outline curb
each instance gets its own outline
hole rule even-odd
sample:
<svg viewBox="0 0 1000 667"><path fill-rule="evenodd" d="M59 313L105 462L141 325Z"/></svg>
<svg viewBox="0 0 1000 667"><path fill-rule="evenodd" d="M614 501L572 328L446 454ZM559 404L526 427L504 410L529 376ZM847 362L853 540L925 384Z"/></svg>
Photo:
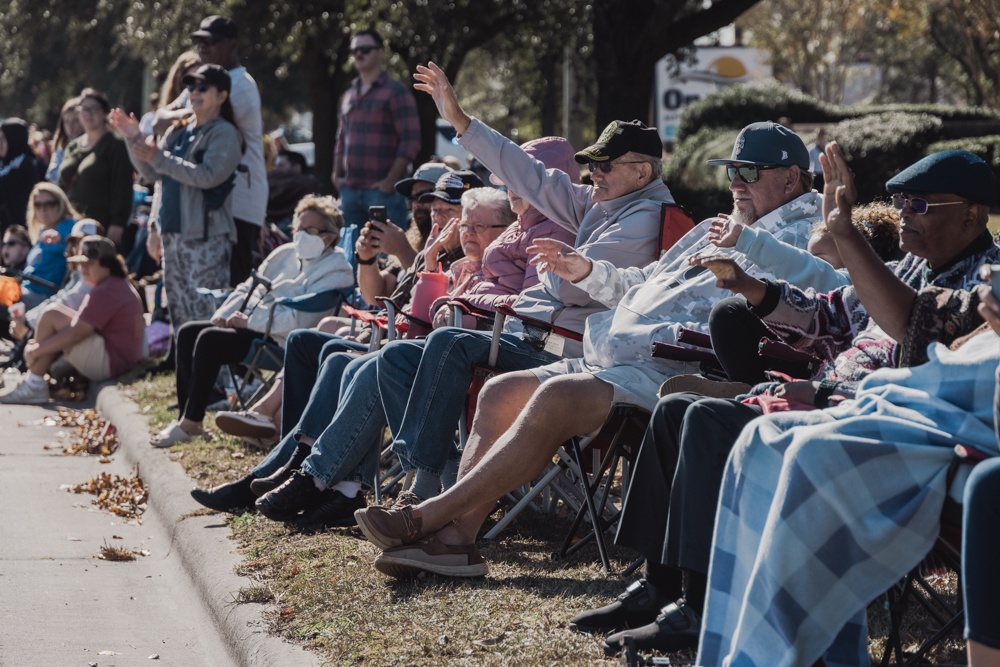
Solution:
<svg viewBox="0 0 1000 667"><path fill-rule="evenodd" d="M243 560L229 536L229 531L218 515L195 516L180 520L184 515L202 507L188 494L194 483L177 463L172 461L160 450L150 447L148 425L135 403L111 384L100 386L95 409L117 427L120 445L118 452L130 466L138 466L139 473L149 490L147 512L163 525L169 535L168 551L175 551L221 636L234 663L248 667L260 665L319 666L322 660L305 649L268 634L262 614L267 605L252 603L235 604L235 594L250 581L235 574L235 567Z"/></svg>

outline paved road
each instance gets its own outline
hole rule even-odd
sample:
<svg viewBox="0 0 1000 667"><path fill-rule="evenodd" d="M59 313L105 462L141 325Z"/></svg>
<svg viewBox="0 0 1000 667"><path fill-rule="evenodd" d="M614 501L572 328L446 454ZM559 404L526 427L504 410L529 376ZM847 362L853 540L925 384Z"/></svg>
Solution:
<svg viewBox="0 0 1000 667"><path fill-rule="evenodd" d="M142 525L131 525L112 514L90 505L91 496L74 494L60 489L61 485L82 483L103 471L125 476L131 471L120 453L110 464L100 464L96 458L61 455L61 449L45 450L45 445L60 442L59 431L72 432L67 428L39 425L41 418L55 415L55 408L0 405L0 614L0 667L37 666L41 667L96 664L102 667L132 665L223 666L233 664L224 642L183 567L181 559L172 548L171 536L154 514L147 512ZM105 562L95 557L105 541L116 546L149 550L149 555L132 562Z"/></svg>

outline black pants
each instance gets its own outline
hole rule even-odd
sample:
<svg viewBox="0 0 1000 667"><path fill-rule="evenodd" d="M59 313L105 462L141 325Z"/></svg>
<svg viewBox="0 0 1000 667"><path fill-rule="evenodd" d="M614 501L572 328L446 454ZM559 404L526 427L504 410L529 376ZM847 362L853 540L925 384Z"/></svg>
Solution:
<svg viewBox="0 0 1000 667"><path fill-rule="evenodd" d="M242 362L251 348L252 342L263 337L261 333L245 329L235 329L216 327L207 321L194 321L184 324L176 334L176 356L177 360L176 387L181 416L200 423L204 418L209 396L222 365Z"/></svg>
<svg viewBox="0 0 1000 667"><path fill-rule="evenodd" d="M261 226L239 219L234 219L237 231L237 240L232 249L230 263L230 276L231 286L235 287L250 277L252 271L257 264L254 259L254 253L257 247Z"/></svg>
<svg viewBox="0 0 1000 667"><path fill-rule="evenodd" d="M757 351L761 338L780 340L750 308L742 296L721 299L713 308L709 318L709 326L714 351L731 381L755 384L766 381L765 370L776 370L797 378L809 377L809 366L803 362L786 361L760 356Z"/></svg>
<svg viewBox="0 0 1000 667"><path fill-rule="evenodd" d="M727 457L743 427L762 412L755 406L747 406L733 400L707 398L697 393L685 392L662 397L654 411L637 456L615 543L637 550L650 561L702 574L708 573L716 509Z"/></svg>

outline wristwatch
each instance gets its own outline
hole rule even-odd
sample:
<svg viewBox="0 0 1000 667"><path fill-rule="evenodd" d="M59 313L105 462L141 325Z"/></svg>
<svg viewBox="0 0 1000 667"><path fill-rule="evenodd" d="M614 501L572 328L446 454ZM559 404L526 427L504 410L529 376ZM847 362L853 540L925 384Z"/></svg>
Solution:
<svg viewBox="0 0 1000 667"><path fill-rule="evenodd" d="M377 260L378 256L377 254L371 258L367 260L362 260L359 256L355 251L354 256L355 263L359 265L370 265L374 264Z"/></svg>

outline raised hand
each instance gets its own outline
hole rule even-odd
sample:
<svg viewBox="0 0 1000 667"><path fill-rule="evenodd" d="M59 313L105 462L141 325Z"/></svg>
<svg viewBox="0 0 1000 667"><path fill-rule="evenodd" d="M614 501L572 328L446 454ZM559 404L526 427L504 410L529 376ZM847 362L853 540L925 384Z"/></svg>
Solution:
<svg viewBox="0 0 1000 667"><path fill-rule="evenodd" d="M428 271L437 271L436 261L440 252L457 246L459 235L458 227L460 223L460 218L452 218L436 236L429 237L426 244L425 259ZM433 226L430 234L434 234L435 230Z"/></svg>
<svg viewBox="0 0 1000 667"><path fill-rule="evenodd" d="M535 239L527 249L528 253L536 253L528 262L535 266L539 274L549 272L565 280L576 282L588 276L592 269L592 262L572 247L562 242L552 239Z"/></svg>
<svg viewBox="0 0 1000 667"><path fill-rule="evenodd" d="M426 66L418 64L414 78L419 82L413 85L415 89L431 95L441 117L455 127L458 134L464 134L471 121L471 117L461 108L452 85L443 71L434 62L429 62Z"/></svg>
<svg viewBox="0 0 1000 667"><path fill-rule="evenodd" d="M115 129L126 139L130 141L135 141L141 137L138 121L133 114L126 114L121 108L114 108L109 115L109 123Z"/></svg>
<svg viewBox="0 0 1000 667"><path fill-rule="evenodd" d="M712 223L708 231L707 235L709 242L718 247L729 248L735 246L745 226L735 221L725 214L719 214Z"/></svg>
<svg viewBox="0 0 1000 667"><path fill-rule="evenodd" d="M857 193L853 174L849 168L837 143L833 140L825 147L825 153L820 155L820 162L823 168L823 174L825 182L824 191L823 213L824 219L830 232L835 235L847 231L852 227L851 208L857 200Z"/></svg>

